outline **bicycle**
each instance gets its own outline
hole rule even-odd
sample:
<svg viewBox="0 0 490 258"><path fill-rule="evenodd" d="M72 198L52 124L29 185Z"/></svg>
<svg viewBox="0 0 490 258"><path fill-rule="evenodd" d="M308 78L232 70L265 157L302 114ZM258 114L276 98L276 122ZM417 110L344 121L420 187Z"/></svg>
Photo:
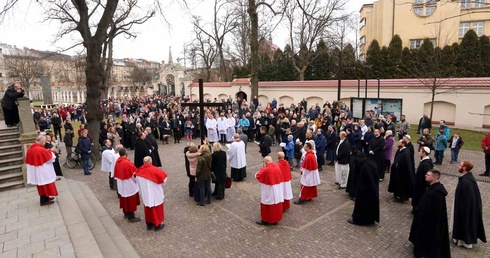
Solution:
<svg viewBox="0 0 490 258"><path fill-rule="evenodd" d="M67 156L66 161L68 168L72 169L76 167L78 165L82 165L81 151L75 149L74 151ZM89 170L93 170L96 164L96 156L91 153L90 152L89 165Z"/></svg>

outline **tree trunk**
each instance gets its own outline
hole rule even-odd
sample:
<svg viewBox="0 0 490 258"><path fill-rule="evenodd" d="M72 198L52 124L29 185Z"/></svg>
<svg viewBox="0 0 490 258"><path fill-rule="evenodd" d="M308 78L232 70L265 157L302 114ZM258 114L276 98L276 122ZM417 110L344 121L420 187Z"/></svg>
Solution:
<svg viewBox="0 0 490 258"><path fill-rule="evenodd" d="M258 96L258 17L257 13L255 0L248 0L249 4L248 8L248 12L250 17L251 24L250 41L250 69L251 73L250 77L251 83L251 96Z"/></svg>
<svg viewBox="0 0 490 258"><path fill-rule="evenodd" d="M87 90L86 103L87 112L86 116L87 120L87 127L89 134L93 141L93 146L92 153L97 157L95 158L100 159L99 144L99 138L100 122L103 118L103 114L100 108L101 90L103 90L104 68L101 62L102 46L96 43L94 39L90 42L87 42L86 47L87 54L86 61L86 86Z"/></svg>
<svg viewBox="0 0 490 258"><path fill-rule="evenodd" d="M302 69L300 70L299 71L299 81L304 81L305 77L305 71L306 70Z"/></svg>
<svg viewBox="0 0 490 258"><path fill-rule="evenodd" d="M431 122L433 118L433 114L434 102L437 88L436 84L436 80L438 79L434 79L433 82L432 89L431 94L432 92L431 101L430 114L429 118L431 119Z"/></svg>
<svg viewBox="0 0 490 258"><path fill-rule="evenodd" d="M228 76L225 61L222 47L220 47L219 50L220 59L220 63L221 81L223 82L227 82L228 80Z"/></svg>

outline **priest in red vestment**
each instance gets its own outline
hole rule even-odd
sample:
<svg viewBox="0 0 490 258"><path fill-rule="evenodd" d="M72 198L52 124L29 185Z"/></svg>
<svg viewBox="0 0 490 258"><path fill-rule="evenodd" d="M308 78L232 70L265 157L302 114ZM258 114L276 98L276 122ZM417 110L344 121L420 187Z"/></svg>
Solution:
<svg viewBox="0 0 490 258"><path fill-rule="evenodd" d="M139 190L137 182L134 173L138 170L135 166L127 157L127 152L125 148L120 148L119 153L120 157L117 159L116 164L114 170L114 177L117 181L117 189L119 198L120 206L123 210L125 219L128 219L129 222L137 222L142 219L135 217L135 212L137 207L140 203L139 194L138 195Z"/></svg>
<svg viewBox="0 0 490 258"><path fill-rule="evenodd" d="M143 165L136 171L136 178L138 182L142 200L144 205L145 221L147 225L147 230L154 229L156 232L164 227L164 194L162 186L167 180L167 174L159 168L152 165L152 159L149 155L143 158Z"/></svg>
<svg viewBox="0 0 490 258"><path fill-rule="evenodd" d="M49 150L44 148L46 137L43 135L36 137L36 142L30 146L26 153L27 181L28 184L35 185L37 186L38 193L40 197L40 205L43 206L48 205L53 203L54 198L49 197L58 195L56 186L54 182L56 181L56 175L54 170L53 163L55 161L56 157L54 153L55 149Z"/></svg>
<svg viewBox="0 0 490 258"><path fill-rule="evenodd" d="M301 166L301 177L300 181L301 185L301 191L298 200L293 203L296 204L302 204L306 202L306 201L310 201L317 196L317 186L321 183L319 174L318 169L317 161L315 153L313 151L311 143L306 142L304 148L306 152L305 158L303 163Z"/></svg>
<svg viewBox="0 0 490 258"><path fill-rule="evenodd" d="M272 162L272 159L270 156L264 157L264 166L255 176L260 184L261 188L261 220L256 223L262 225L276 225L282 218L283 211L284 191L283 182L282 177L281 170L277 164Z"/></svg>
<svg viewBox="0 0 490 258"><path fill-rule="evenodd" d="M278 152L277 156L278 158L278 164L281 170L283 182L284 192L284 194L283 211L289 210L290 206L290 200L293 199L293 194L291 184L292 177L291 170L289 162L285 160L285 153L283 152Z"/></svg>

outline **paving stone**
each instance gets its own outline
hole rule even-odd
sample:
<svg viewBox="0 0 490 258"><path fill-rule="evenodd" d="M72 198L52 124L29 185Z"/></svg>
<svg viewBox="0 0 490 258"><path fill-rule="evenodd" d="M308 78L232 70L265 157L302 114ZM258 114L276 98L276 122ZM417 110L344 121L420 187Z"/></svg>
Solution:
<svg viewBox="0 0 490 258"><path fill-rule="evenodd" d="M47 239L54 238L55 236L55 230L53 229L49 229L38 233L35 233L31 235L31 243L35 243L41 241L43 241Z"/></svg>
<svg viewBox="0 0 490 258"><path fill-rule="evenodd" d="M39 252L33 253L32 257L35 258L46 258L55 257L59 257L61 256L60 252L59 247L55 247L53 248L47 249Z"/></svg>
<svg viewBox="0 0 490 258"><path fill-rule="evenodd" d="M71 241L69 236L67 233L66 235L62 235L51 238L45 240L45 245L47 249L55 247L65 246L67 245L71 245ZM71 250L73 250L73 247L71 247Z"/></svg>
<svg viewBox="0 0 490 258"><path fill-rule="evenodd" d="M16 231L10 231L12 232L5 233L0 235L0 242L6 242L17 238L18 236L18 232Z"/></svg>
<svg viewBox="0 0 490 258"><path fill-rule="evenodd" d="M1 253L0 254L0 258L17 258L17 249L10 249L12 250L5 251Z"/></svg>
<svg viewBox="0 0 490 258"><path fill-rule="evenodd" d="M30 256L35 253L40 252L45 250L44 240L40 242L38 242L27 245L23 245L23 246L18 248L18 257L23 257Z"/></svg>
<svg viewBox="0 0 490 258"><path fill-rule="evenodd" d="M22 236L24 237L20 237L4 242L4 245L3 250L5 251L18 248L21 247L23 247L30 244L30 236Z"/></svg>
<svg viewBox="0 0 490 258"><path fill-rule="evenodd" d="M62 258L63 257L72 257L72 255L75 256L75 252L72 244L71 243L67 244L62 244L59 246Z"/></svg>

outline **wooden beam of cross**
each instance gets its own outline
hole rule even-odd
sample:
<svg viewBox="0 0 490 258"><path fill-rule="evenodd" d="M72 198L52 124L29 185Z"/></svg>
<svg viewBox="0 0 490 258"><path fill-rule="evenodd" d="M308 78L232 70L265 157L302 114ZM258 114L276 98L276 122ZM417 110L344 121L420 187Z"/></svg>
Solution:
<svg viewBox="0 0 490 258"><path fill-rule="evenodd" d="M204 142L206 128L204 120L205 114L204 107L217 106L224 106L227 104L223 103L206 103L204 100L203 79L199 79L199 102L197 103L182 103L181 106L198 107L199 107L200 117L200 132L201 144L205 143Z"/></svg>

